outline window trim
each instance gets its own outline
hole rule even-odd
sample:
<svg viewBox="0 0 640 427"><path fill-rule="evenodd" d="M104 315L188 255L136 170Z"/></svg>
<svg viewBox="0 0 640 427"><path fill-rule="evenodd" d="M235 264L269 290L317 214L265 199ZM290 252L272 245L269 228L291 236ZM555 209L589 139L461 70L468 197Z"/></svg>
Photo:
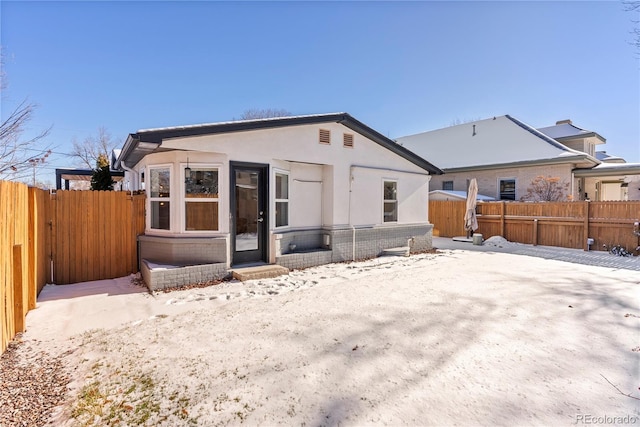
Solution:
<svg viewBox="0 0 640 427"><path fill-rule="evenodd" d="M399 206L398 201L398 179L382 178L382 224L389 223L398 223L399 212L398 211ZM396 193L395 195L395 199L385 199L385 193L384 189L386 183L395 183L395 189ZM388 203L395 203L395 219L387 221L385 215L385 205Z"/></svg>
<svg viewBox="0 0 640 427"><path fill-rule="evenodd" d="M179 162L180 174L180 193L178 198L180 205L180 232L187 234L216 234L221 232L222 219L221 202L221 191L223 187L221 183L222 177L222 163L203 163ZM215 169L218 173L218 198L186 198L186 179L184 171L188 165L192 170L205 169ZM186 223L186 203L195 203L193 202L210 203L218 203L218 218L216 230L187 230Z"/></svg>
<svg viewBox="0 0 640 427"><path fill-rule="evenodd" d="M291 172L286 170L281 169L273 168L273 180L274 186L273 191L273 207L272 205L273 213L273 225L274 229L285 229L290 227L291 223L291 211L290 207L291 193ZM277 179L277 175L285 175L287 178L287 183L288 197L285 199L275 197L277 193L276 187ZM287 225L277 225L276 220L276 209L277 203L287 203Z"/></svg>
<svg viewBox="0 0 640 427"><path fill-rule="evenodd" d="M146 205L147 209L146 216L146 223L145 230L154 233L169 234L173 233L175 220L175 216L173 213L175 206L171 205L174 203L175 191L171 188L174 187L174 165L170 163L159 164L147 165L144 167L146 192L147 200ZM154 169L169 169L169 197L152 197L151 194L152 187L151 182L151 175ZM152 202L158 202L161 201L169 201L169 229L152 228Z"/></svg>

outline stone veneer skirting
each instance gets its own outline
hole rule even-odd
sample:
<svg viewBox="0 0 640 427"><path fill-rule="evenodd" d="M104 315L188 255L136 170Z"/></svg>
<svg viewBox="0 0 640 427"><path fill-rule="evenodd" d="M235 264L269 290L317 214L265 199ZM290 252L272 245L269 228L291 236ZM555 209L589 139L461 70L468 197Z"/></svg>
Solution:
<svg viewBox="0 0 640 427"><path fill-rule="evenodd" d="M397 247L409 246L411 252L418 252L432 248L432 224L420 224L416 225L399 225L362 228L333 230L326 229L293 231L276 234L276 263L291 269L304 268L335 262L373 258L378 256L386 249Z"/></svg>
<svg viewBox="0 0 640 427"><path fill-rule="evenodd" d="M375 227L360 228L297 230L274 233L275 241L275 263L290 269L306 268L336 262L373 258L379 256L385 249L409 246L411 252L418 252L432 248L432 224L418 224L416 225L387 225ZM224 278L230 273L227 263L227 242L225 237L208 238L158 237L139 235L141 273L148 287L153 290L202 282ZM147 262L182 266L174 268L150 268Z"/></svg>
<svg viewBox="0 0 640 427"><path fill-rule="evenodd" d="M148 288L152 291L159 290L167 288L207 282L220 279L229 275L226 263L207 264L183 266L168 266L165 268L150 268L148 261L143 259L140 263L140 272Z"/></svg>

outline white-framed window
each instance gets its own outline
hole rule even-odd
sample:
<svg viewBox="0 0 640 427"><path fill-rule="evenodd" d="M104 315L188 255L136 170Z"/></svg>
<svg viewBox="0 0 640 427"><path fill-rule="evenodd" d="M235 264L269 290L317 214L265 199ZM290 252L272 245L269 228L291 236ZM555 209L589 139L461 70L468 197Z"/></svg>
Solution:
<svg viewBox="0 0 640 427"><path fill-rule="evenodd" d="M383 182L383 222L396 222L398 217L397 189L397 181L385 180Z"/></svg>
<svg viewBox="0 0 640 427"><path fill-rule="evenodd" d="M500 178L499 181L499 200L516 200L516 178Z"/></svg>
<svg viewBox="0 0 640 427"><path fill-rule="evenodd" d="M285 227L289 225L289 173L284 171L276 171L275 176L275 227Z"/></svg>
<svg viewBox="0 0 640 427"><path fill-rule="evenodd" d="M184 173L184 220L183 225L185 231L219 231L219 168L214 166L206 166L198 165L191 167L187 165L181 165L181 168Z"/></svg>
<svg viewBox="0 0 640 427"><path fill-rule="evenodd" d="M171 230L171 202L171 165L163 165L161 166L151 166L147 168L149 184L148 189L149 202L150 228L160 230Z"/></svg>

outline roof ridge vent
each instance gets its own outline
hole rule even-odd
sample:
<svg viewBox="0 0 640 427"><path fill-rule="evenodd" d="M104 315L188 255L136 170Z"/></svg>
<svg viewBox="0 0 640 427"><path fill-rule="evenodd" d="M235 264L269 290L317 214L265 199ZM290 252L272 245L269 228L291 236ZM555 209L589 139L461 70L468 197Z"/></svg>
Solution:
<svg viewBox="0 0 640 427"><path fill-rule="evenodd" d="M566 119L564 120L560 120L556 122L556 126L557 125L567 124L572 125L572 121L570 119Z"/></svg>

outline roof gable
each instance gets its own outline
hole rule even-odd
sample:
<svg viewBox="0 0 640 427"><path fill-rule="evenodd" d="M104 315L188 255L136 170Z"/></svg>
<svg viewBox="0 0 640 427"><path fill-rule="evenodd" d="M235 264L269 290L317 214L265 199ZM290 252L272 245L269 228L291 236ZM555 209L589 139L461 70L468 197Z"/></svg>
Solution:
<svg viewBox="0 0 640 427"><path fill-rule="evenodd" d="M399 138L396 141L422 157L427 157L442 169L449 169L530 164L549 162L560 162L585 161L593 166L599 162L584 153L569 148L521 121L508 115L500 116Z"/></svg>
<svg viewBox="0 0 640 427"><path fill-rule="evenodd" d="M121 167L122 163L132 165L138 162L146 155L158 149L164 140L174 138L208 135L260 130L302 125L329 123L338 123L362 135L392 152L416 165L432 174L441 174L442 171L424 158L414 153L357 120L347 113L333 113L327 114L283 117L224 122L194 125L141 130L128 136L121 154L116 163L116 167Z"/></svg>

